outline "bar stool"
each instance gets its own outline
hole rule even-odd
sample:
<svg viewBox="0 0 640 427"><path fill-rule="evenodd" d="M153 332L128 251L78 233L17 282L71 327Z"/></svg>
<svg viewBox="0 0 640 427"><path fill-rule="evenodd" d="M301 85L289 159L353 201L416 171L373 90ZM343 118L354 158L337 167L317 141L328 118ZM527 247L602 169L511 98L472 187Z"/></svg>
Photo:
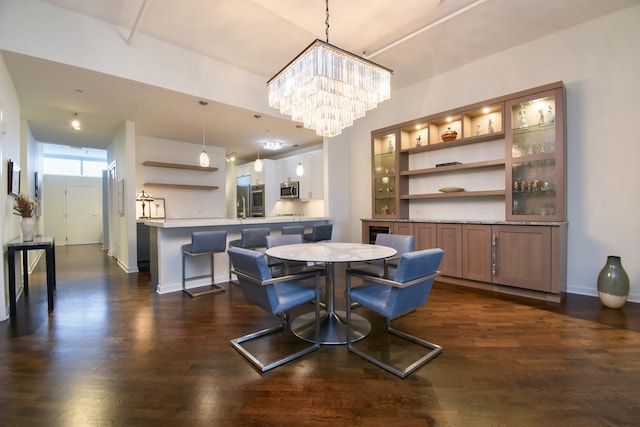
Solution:
<svg viewBox="0 0 640 427"><path fill-rule="evenodd" d="M214 254L225 251L227 235L227 231L201 231L192 233L192 243L188 244L182 245L182 286L184 291L192 297L196 297L207 294L222 292L225 290L222 286L215 284L214 269ZM204 256L202 255L210 255L210 263L211 273L197 276L186 277L186 257ZM211 282L209 285L201 286L190 289L185 286L188 281L211 276Z"/></svg>
<svg viewBox="0 0 640 427"><path fill-rule="evenodd" d="M304 242L317 242L322 241L331 240L332 236L332 228L333 224L317 224L312 226L312 233L304 233Z"/></svg>
<svg viewBox="0 0 640 427"><path fill-rule="evenodd" d="M295 225L297 226L286 226L282 227L281 232L282 235L296 235L294 234L304 235L305 227L303 226L299 226Z"/></svg>
<svg viewBox="0 0 640 427"><path fill-rule="evenodd" d="M266 228L254 228L241 230L241 239L234 240L229 242L228 247L239 247L247 249L266 249L267 244L266 242L266 238L270 233L270 229L265 227ZM231 259L229 259L229 281L231 281L231 272L232 266Z"/></svg>

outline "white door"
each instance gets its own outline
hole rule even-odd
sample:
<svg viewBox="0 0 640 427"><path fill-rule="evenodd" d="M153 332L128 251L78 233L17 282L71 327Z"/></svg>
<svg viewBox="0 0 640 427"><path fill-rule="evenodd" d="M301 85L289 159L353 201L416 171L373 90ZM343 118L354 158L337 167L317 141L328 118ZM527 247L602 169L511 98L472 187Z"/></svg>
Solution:
<svg viewBox="0 0 640 427"><path fill-rule="evenodd" d="M66 229L67 244L87 244L100 242L101 216L101 198L99 188L86 186L65 186L65 195Z"/></svg>

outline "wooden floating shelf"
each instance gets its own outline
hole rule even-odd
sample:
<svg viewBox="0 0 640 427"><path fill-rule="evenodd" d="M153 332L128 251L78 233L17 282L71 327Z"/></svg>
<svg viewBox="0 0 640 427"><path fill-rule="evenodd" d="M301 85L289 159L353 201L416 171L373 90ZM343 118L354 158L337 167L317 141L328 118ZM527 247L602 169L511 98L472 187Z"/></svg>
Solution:
<svg viewBox="0 0 640 427"><path fill-rule="evenodd" d="M152 183L144 183L143 186L152 186L169 188L180 189L205 190L216 190L220 187L216 186L195 185L183 184L160 183L156 183L150 182Z"/></svg>
<svg viewBox="0 0 640 427"><path fill-rule="evenodd" d="M470 169L476 169L503 166L505 165L505 159L498 159L494 160L483 161L446 166L436 167L406 171L401 171L400 174L404 176L421 175L440 173L454 171L458 171Z"/></svg>
<svg viewBox="0 0 640 427"><path fill-rule="evenodd" d="M427 199L452 198L478 197L499 196L505 196L505 190L488 190L486 191L464 191L460 192L440 193L419 194L401 195L400 198L404 200Z"/></svg>
<svg viewBox="0 0 640 427"><path fill-rule="evenodd" d="M143 164L145 166L158 167L178 169L191 170L201 171L212 172L218 171L218 168L214 167L204 167L197 165L193 165L170 163L164 162L148 161L144 161Z"/></svg>
<svg viewBox="0 0 640 427"><path fill-rule="evenodd" d="M426 144L419 147L414 147L406 149L401 149L402 154L403 153L413 154L428 151L438 150L450 147L455 147L500 139L505 137L505 131L500 131L489 134L485 134L477 136L471 136L449 141L443 141L430 144Z"/></svg>

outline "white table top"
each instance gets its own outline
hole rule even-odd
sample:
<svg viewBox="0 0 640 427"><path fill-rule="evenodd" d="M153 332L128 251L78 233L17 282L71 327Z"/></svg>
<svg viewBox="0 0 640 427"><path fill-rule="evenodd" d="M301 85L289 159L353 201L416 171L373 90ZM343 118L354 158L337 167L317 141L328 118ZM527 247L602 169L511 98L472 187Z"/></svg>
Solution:
<svg viewBox="0 0 640 427"><path fill-rule="evenodd" d="M287 245L274 247L267 250L266 254L272 257L288 260L296 261L315 262L325 262L329 263L340 262L349 262L366 261L387 258L396 254L396 250L392 248L380 245L353 243L323 242L310 243Z"/></svg>

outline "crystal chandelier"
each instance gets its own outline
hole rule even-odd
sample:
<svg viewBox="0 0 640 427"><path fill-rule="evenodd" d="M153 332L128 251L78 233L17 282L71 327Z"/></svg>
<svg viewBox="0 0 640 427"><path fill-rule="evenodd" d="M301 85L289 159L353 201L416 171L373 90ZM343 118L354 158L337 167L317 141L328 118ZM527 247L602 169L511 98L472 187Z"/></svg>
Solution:
<svg viewBox="0 0 640 427"><path fill-rule="evenodd" d="M326 0L326 42L317 39L272 78L267 83L269 91L269 106L278 109L283 114L291 116L293 120L303 123L304 127L313 130L320 136L331 137L340 134L344 128L351 126L355 120L365 115L365 112L376 107L378 103L390 98L390 79L392 71L388 69L330 44L328 35L329 29L329 15L328 0Z"/></svg>

